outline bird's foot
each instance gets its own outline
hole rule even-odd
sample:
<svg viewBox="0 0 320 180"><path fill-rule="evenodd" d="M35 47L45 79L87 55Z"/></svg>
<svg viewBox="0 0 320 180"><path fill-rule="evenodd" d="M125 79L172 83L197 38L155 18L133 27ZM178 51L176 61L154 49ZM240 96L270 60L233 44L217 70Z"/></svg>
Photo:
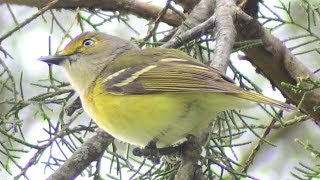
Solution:
<svg viewBox="0 0 320 180"><path fill-rule="evenodd" d="M159 164L160 162L160 155L159 151L156 146L156 142L154 141L150 141L145 148L138 148L138 147L133 149L133 155L141 157L142 156L146 157L148 159L154 164Z"/></svg>
<svg viewBox="0 0 320 180"><path fill-rule="evenodd" d="M145 148L138 148L138 147L133 149L133 155L141 157L143 156L150 160L154 164L159 164L160 162L160 157L164 155L170 155L179 156L179 155L181 152L181 148L183 144L181 144L177 146L172 146L161 148L157 148L156 146L156 142L154 141L150 141Z"/></svg>

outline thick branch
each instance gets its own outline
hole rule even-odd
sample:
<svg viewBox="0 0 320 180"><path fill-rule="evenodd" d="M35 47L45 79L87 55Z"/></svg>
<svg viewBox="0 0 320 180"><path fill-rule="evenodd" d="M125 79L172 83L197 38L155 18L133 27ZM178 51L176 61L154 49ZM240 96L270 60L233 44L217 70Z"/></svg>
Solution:
<svg viewBox="0 0 320 180"><path fill-rule="evenodd" d="M48 178L48 180L60 180L73 179L76 177L87 167L94 161L99 159L103 154L105 150L108 146L114 139L113 137L104 131L100 129L96 129L96 135L93 136L87 140L82 145L69 159L65 161L63 165Z"/></svg>
<svg viewBox="0 0 320 180"><path fill-rule="evenodd" d="M198 166L197 163L200 157L201 150L201 146L197 138L191 135L188 139L187 143L184 143L182 148L181 157L181 163L178 171L175 177L175 180L204 180L205 178L202 173L201 168L201 166Z"/></svg>
<svg viewBox="0 0 320 180"><path fill-rule="evenodd" d="M194 8L188 17L181 25L177 31L174 36L176 36L198 25L206 20L210 17L211 17L214 12L215 7L215 3L214 0L201 0Z"/></svg>
<svg viewBox="0 0 320 180"><path fill-rule="evenodd" d="M250 62L256 66L271 82L275 86L282 92L284 96L288 98L293 104L297 105L301 100L303 94L294 92L290 89L282 85L283 82L295 85L297 82L298 77L313 77L313 74L301 63L297 59L283 44L280 40L275 37L271 35L271 33L264 29L262 25L256 20L242 12L239 12L236 26L241 40L247 40L262 39L263 43L261 46L255 47L248 49L243 50L245 54L249 57ZM301 110L310 115L319 122L320 120L320 112L316 112L313 108L316 106L320 106L320 89L315 90L306 95L304 100L302 103Z"/></svg>
<svg viewBox="0 0 320 180"><path fill-rule="evenodd" d="M215 24L216 18L215 14L208 19L202 23L191 29L184 32L179 35L175 36L172 38L167 42L160 47L167 48L176 48L182 45L186 42L190 41L201 36L201 35L205 34L207 30L213 28L214 24Z"/></svg>
<svg viewBox="0 0 320 180"><path fill-rule="evenodd" d="M190 12L194 7L194 6L200 2L200 0L173 0L173 1L181 6L184 10L184 12Z"/></svg>
<svg viewBox="0 0 320 180"><path fill-rule="evenodd" d="M210 65L211 66L216 68L222 72L226 72L228 65L229 58L232 51L233 47L236 37L236 31L234 26L233 17L234 13L237 8L235 3L234 0L216 0L216 8L217 6L215 13L217 18L216 19L216 24L215 24L217 40L216 41L215 50L213 56L212 61Z"/></svg>
<svg viewBox="0 0 320 180"><path fill-rule="evenodd" d="M89 0L91 1L85 0L64 0L60 1L53 6L52 5L52 9L60 9L58 8L67 9L75 9L79 7L82 8L94 9L95 8L110 11L130 12L130 13L146 19L156 19L159 13L161 12L162 8L149 3L145 3L135 0ZM9 0L11 1L5 0L0 0L0 5L7 2L11 4L22 5L40 8L46 6L51 0ZM180 25L183 20L180 15L176 13L169 9L163 17L162 16L162 21L170 25L175 26Z"/></svg>

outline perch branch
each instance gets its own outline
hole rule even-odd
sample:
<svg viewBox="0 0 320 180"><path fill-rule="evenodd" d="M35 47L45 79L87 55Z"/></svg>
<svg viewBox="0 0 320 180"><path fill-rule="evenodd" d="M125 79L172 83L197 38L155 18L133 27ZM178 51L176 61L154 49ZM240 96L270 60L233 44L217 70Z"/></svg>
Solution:
<svg viewBox="0 0 320 180"><path fill-rule="evenodd" d="M94 161L99 159L103 154L106 148L113 142L114 138L110 135L104 131L100 129L97 129L95 135L85 141L80 148L77 149L69 159L65 161L63 165L59 167L59 169L54 172L48 179L49 180L58 180L73 179L76 177L87 167Z"/></svg>
<svg viewBox="0 0 320 180"><path fill-rule="evenodd" d="M80 8L95 9L95 8L107 11L118 11L126 13L128 12L142 18L149 19L157 19L158 15L162 10L162 8L148 3L142 2L135 0L90 0L92 1L84 0L63 0L50 7L53 9L71 9L76 10L79 6ZM6 3L18 5L23 5L31 7L35 7L40 8L45 6L51 1L47 0L9 0L11 1L5 0L0 0L0 5ZM179 26L183 20L180 13L179 15L173 11L169 9L162 17L161 21L173 26Z"/></svg>

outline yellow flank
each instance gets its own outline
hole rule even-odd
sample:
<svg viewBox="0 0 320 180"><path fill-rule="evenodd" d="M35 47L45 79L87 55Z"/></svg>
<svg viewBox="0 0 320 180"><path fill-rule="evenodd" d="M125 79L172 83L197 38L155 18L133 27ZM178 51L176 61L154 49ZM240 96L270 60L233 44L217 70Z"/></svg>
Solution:
<svg viewBox="0 0 320 180"><path fill-rule="evenodd" d="M124 86L132 82L136 79L141 75L146 72L156 67L156 65L151 65L149 66L148 66L141 70L136 72L129 77L123 81L119 83L113 85L113 86L120 87Z"/></svg>
<svg viewBox="0 0 320 180"><path fill-rule="evenodd" d="M220 93L189 92L187 93L168 93L141 95L119 95L107 94L101 85L102 80L98 79L93 87L82 98L83 105L87 113L96 120L97 124L103 129L111 134L117 139L140 146L145 146L152 140L157 141L157 147L163 147L171 145L182 139L188 134L197 134L199 130L203 129L215 117L216 113L229 108L235 108L235 105L241 104L242 99Z"/></svg>

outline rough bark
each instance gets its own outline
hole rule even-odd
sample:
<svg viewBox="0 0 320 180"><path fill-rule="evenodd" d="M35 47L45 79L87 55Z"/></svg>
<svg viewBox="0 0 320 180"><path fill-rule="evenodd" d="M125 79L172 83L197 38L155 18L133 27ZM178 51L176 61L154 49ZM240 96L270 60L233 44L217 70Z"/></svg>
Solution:
<svg viewBox="0 0 320 180"><path fill-rule="evenodd" d="M73 179L76 177L86 168L94 161L98 160L103 154L106 148L113 142L114 138L110 135L104 131L100 129L96 129L96 135L93 136L85 141L80 148L78 148L70 158L64 162L65 163L49 177L48 180L62 180Z"/></svg>
<svg viewBox="0 0 320 180"><path fill-rule="evenodd" d="M249 60L263 75L269 79L272 85L276 86L291 103L298 105L302 98L303 94L294 92L286 86L281 85L283 82L296 85L298 81L298 77L309 77L313 79L313 74L288 50L282 42L265 29L263 27L257 20L243 13L239 13L236 25L239 36L239 40L247 40L262 39L263 44L259 46L243 50ZM320 112L314 110L314 106L320 106L320 88L307 93L300 109L305 113L311 115L316 121L320 121Z"/></svg>
<svg viewBox="0 0 320 180"><path fill-rule="evenodd" d="M50 8L55 9L75 9L79 7L82 8L95 9L95 8L104 10L109 11L114 11L127 12L146 19L156 19L159 13L161 12L162 8L148 3L144 3L134 0L89 0L91 1L85 0L61 0ZM25 6L41 8L47 5L47 4L52 1L48 0L0 0L0 5L4 3L8 3L18 5L23 5ZM183 20L183 17L181 17L181 14L178 14L171 10L168 10L166 14L162 17L164 22L170 25L175 26L180 25Z"/></svg>

